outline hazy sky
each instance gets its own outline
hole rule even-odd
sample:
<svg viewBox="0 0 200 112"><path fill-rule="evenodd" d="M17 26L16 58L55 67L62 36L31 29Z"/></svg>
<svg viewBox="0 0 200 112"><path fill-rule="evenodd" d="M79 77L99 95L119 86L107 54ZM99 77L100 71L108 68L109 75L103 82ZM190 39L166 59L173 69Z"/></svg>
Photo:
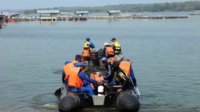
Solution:
<svg viewBox="0 0 200 112"><path fill-rule="evenodd" d="M3 9L24 9L41 8L55 7L64 6L100 6L105 5L122 4L129 4L146 3L155 3L172 2L176 2L189 1L193 1L191 0L0 0L0 10Z"/></svg>

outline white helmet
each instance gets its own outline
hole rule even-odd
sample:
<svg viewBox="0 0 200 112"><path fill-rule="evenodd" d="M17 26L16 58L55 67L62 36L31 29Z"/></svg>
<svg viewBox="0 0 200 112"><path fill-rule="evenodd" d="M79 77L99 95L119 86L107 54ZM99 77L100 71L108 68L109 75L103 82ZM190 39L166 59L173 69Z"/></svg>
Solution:
<svg viewBox="0 0 200 112"><path fill-rule="evenodd" d="M104 46L109 45L109 43L104 43Z"/></svg>

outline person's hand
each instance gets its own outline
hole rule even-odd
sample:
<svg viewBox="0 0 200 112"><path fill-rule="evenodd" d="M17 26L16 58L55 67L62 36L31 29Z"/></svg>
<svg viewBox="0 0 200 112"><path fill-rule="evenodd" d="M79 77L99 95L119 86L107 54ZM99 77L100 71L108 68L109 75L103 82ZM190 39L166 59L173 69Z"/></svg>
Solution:
<svg viewBox="0 0 200 112"><path fill-rule="evenodd" d="M96 79L97 83L98 85L99 83L99 85L104 83L104 79Z"/></svg>
<svg viewBox="0 0 200 112"><path fill-rule="evenodd" d="M118 93L122 92L122 89L117 89L117 93Z"/></svg>
<svg viewBox="0 0 200 112"><path fill-rule="evenodd" d="M91 83L90 85L94 90L94 84Z"/></svg>

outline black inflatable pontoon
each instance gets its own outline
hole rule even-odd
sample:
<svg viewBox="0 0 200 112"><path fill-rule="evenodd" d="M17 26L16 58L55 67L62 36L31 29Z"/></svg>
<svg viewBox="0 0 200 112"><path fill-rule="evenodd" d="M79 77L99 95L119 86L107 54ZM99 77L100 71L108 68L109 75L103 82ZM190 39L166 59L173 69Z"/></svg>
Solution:
<svg viewBox="0 0 200 112"><path fill-rule="evenodd" d="M107 83L102 84L104 85L99 85L95 86L94 90L95 94L94 96L90 96L89 94L84 94L80 93L80 94L75 93L71 93L67 91L67 87L65 86L63 86L55 92L55 95L58 96L59 101L58 105L59 109L60 112L70 112L79 111L80 109L89 108L117 108L119 111L124 112L138 112L138 111L140 107L139 97L136 90L132 88L125 88L120 85L114 85ZM97 72L101 72L103 74L102 70L97 70L99 69L93 70L95 69L91 69L86 72L86 74L88 74ZM116 91L120 89L124 91L118 92Z"/></svg>

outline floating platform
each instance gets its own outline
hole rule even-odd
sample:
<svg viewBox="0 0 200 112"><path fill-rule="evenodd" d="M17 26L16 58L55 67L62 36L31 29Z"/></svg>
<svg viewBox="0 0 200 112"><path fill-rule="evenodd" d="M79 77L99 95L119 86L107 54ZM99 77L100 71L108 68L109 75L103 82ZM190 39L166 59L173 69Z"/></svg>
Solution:
<svg viewBox="0 0 200 112"><path fill-rule="evenodd" d="M188 18L188 16L89 16L88 19L181 19Z"/></svg>
<svg viewBox="0 0 200 112"><path fill-rule="evenodd" d="M47 20L48 21L54 22L55 21L86 21L90 19L92 20L93 19L107 19L111 20L126 19L186 19L190 17L188 16L151 16L135 15L133 16L84 16L84 17L82 16L78 17L80 16L76 17L77 16L73 17L66 17L62 18L58 16L56 19L51 20ZM19 18L21 17L13 19L11 19L9 20L8 18L6 22L21 22L36 21L40 21L42 20L37 19L32 19L34 18L29 19ZM42 21L47 21L45 20L43 20Z"/></svg>
<svg viewBox="0 0 200 112"><path fill-rule="evenodd" d="M72 17L68 18L68 21L87 21L88 18L86 17Z"/></svg>

